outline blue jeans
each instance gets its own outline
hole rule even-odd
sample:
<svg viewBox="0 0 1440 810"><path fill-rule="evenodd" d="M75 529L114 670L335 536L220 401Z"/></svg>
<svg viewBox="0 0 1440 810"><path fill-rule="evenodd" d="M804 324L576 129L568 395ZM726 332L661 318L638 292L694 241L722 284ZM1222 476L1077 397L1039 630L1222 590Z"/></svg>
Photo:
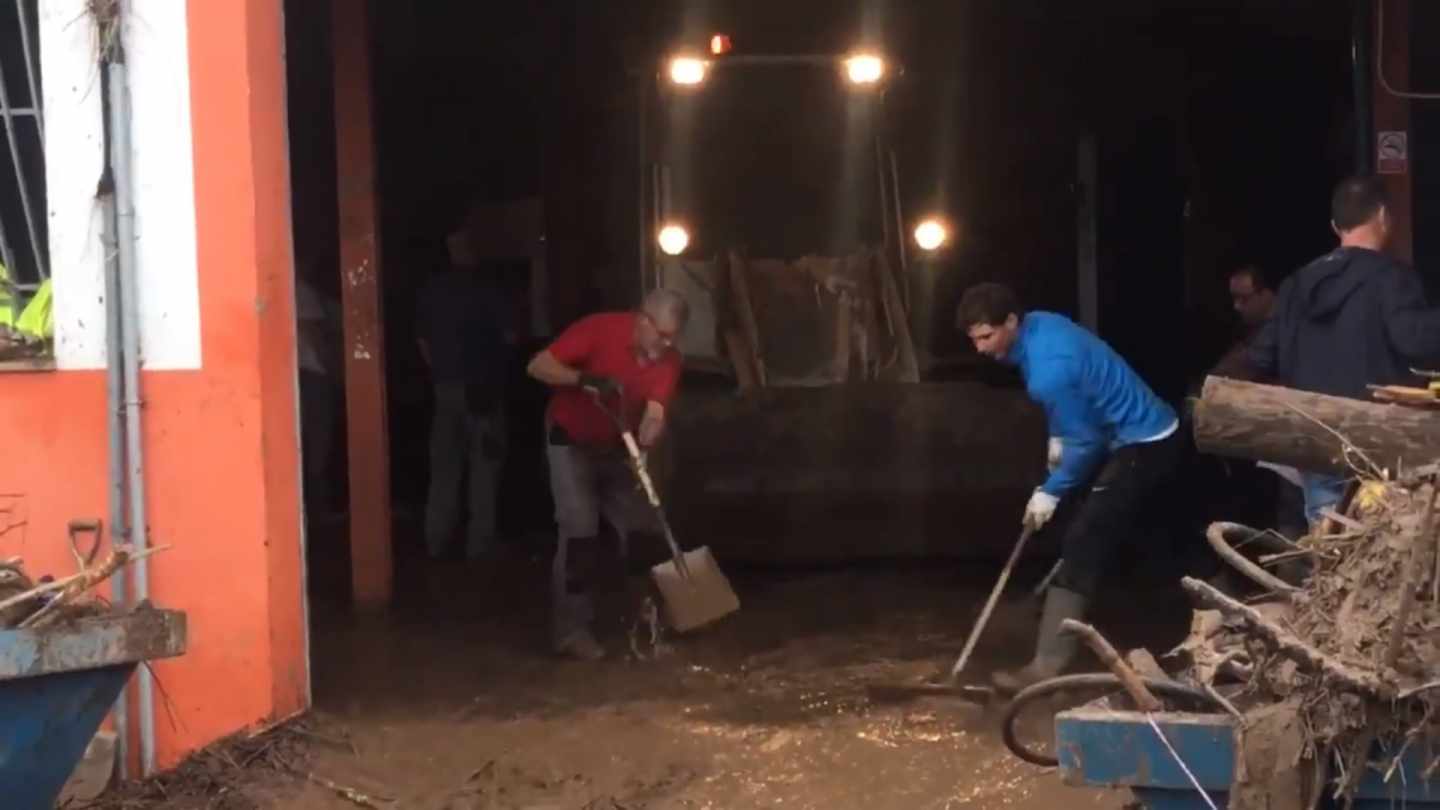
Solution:
<svg viewBox="0 0 1440 810"><path fill-rule="evenodd" d="M468 474L466 545L467 555L474 558L493 548L496 540L496 499L505 438L503 414L498 408L487 415L475 414L469 406L465 387L462 383L438 382L434 385L435 399L430 438L430 476L426 508L425 533L428 551L434 558L443 555L462 516L462 483Z"/></svg>
<svg viewBox="0 0 1440 810"><path fill-rule="evenodd" d="M1313 526L1320 518L1323 509L1336 507L1344 496L1348 481L1345 477L1336 475L1302 472L1305 516L1308 522Z"/></svg>

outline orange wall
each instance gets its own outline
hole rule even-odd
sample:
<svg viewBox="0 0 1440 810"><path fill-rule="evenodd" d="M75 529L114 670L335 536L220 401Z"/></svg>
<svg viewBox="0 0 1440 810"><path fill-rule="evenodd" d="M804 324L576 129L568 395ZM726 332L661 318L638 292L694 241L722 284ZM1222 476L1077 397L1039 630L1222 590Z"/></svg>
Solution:
<svg viewBox="0 0 1440 810"><path fill-rule="evenodd" d="M244 727L274 721L308 706L296 415L295 350L281 0L188 0L198 260L203 367L199 371L147 372L142 376L147 497L151 541L173 547L151 559L151 599L158 605L188 612L190 650L183 658L156 664L157 754L162 768L209 741ZM0 376L0 442L7 463L0 465L0 493L17 494L26 524L0 536L0 556L22 555L31 574L68 574L75 568L65 538L65 522L77 517L107 518L105 372L67 371Z"/></svg>

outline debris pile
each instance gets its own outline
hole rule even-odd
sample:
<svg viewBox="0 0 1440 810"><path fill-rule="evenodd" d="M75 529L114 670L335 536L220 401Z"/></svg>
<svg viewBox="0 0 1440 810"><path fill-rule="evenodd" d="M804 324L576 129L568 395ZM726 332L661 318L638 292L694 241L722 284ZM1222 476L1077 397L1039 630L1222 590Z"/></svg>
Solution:
<svg viewBox="0 0 1440 810"><path fill-rule="evenodd" d="M313 740L350 747L349 739L330 737L327 732L316 728L316 719L306 716L259 734L240 733L223 739L193 753L176 768L144 781L126 782L77 810L128 810L162 806L179 810L259 810L269 804L268 790L294 790L310 774Z"/></svg>
<svg viewBox="0 0 1440 810"><path fill-rule="evenodd" d="M109 605L93 592L94 588L109 579L122 568L153 553L165 550L169 546L153 547L137 553L129 544L115 544L108 554L97 563L100 528L98 522L72 522L71 533L71 547L78 569L77 573L57 579L47 575L36 581L26 572L23 560L17 557L0 560L0 629L40 629L58 623L103 614L109 611ZM78 535L88 532L95 536L96 543L86 554L80 551L77 541Z"/></svg>
<svg viewBox="0 0 1440 810"><path fill-rule="evenodd" d="M1325 792L1344 802L1371 773L1398 784L1433 778L1440 768L1440 669L1440 544L1436 533L1437 468L1425 468L1395 481L1379 475L1365 479L1344 514L1330 514L1319 530L1290 547L1258 555L1256 562L1240 556L1236 550L1265 536L1273 548L1277 538L1232 524L1217 524L1208 535L1221 556L1264 591L1248 603L1208 583L1187 578L1182 584L1198 605L1189 638L1173 653L1185 663L1188 678L1200 684L1240 715L1240 756L1249 758L1260 747L1290 751L1265 774L1247 773L1243 762L1237 763L1237 783L1262 780L1303 768L1317 775L1303 787L1309 801L1317 803ZM1289 730L1291 741L1279 733L1254 734L1260 728ZM1287 577L1274 576L1264 566L1285 573Z"/></svg>

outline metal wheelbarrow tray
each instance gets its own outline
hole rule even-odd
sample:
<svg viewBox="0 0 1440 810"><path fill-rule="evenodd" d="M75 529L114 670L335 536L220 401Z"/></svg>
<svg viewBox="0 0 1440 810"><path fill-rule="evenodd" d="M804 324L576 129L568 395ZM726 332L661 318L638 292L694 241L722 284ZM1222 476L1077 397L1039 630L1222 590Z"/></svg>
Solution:
<svg viewBox="0 0 1440 810"><path fill-rule="evenodd" d="M1062 781L1071 786L1129 788L1142 806L1151 810L1205 810L1209 807L1149 725L1144 713L1109 708L1103 699L1055 715L1055 752ZM1155 721L1217 808L1226 808L1234 773L1235 753L1234 722L1228 714L1156 713ZM1423 746L1415 746L1405 754L1401 768L1409 777L1403 781L1398 771L1388 785L1373 769L1363 779L1355 795L1355 810L1376 810L1405 807L1417 810L1440 807L1440 778L1424 782L1419 777L1425 767ZM1321 807L1335 807L1327 796Z"/></svg>
<svg viewBox="0 0 1440 810"><path fill-rule="evenodd" d="M49 810L136 667L143 661L182 655L186 644L186 619L183 613L143 608L128 614L89 618L38 630L0 630L0 798L5 810Z"/></svg>

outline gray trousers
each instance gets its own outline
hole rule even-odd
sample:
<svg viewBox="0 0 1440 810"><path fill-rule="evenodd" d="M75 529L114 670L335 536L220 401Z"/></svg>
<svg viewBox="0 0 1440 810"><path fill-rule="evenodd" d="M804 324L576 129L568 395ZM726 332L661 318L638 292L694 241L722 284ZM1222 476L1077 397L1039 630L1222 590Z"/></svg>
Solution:
<svg viewBox="0 0 1440 810"><path fill-rule="evenodd" d="M637 487L637 482L621 451L605 452L579 446L547 444L547 456L558 535L557 550L553 561L551 584L554 640L557 644L578 631L592 629L594 618L594 590L599 574L598 536L602 514L619 538L621 560L627 557L629 535L635 531L654 530L655 520Z"/></svg>
<svg viewBox="0 0 1440 810"><path fill-rule="evenodd" d="M436 382L434 386L434 412L430 437L430 471L425 523L426 548L433 557L445 552L460 522L462 482L468 472L466 551L471 556L479 555L494 545L496 536L496 497L500 467L503 459L505 432L503 413L498 407L490 414L478 415L470 412L463 383Z"/></svg>

